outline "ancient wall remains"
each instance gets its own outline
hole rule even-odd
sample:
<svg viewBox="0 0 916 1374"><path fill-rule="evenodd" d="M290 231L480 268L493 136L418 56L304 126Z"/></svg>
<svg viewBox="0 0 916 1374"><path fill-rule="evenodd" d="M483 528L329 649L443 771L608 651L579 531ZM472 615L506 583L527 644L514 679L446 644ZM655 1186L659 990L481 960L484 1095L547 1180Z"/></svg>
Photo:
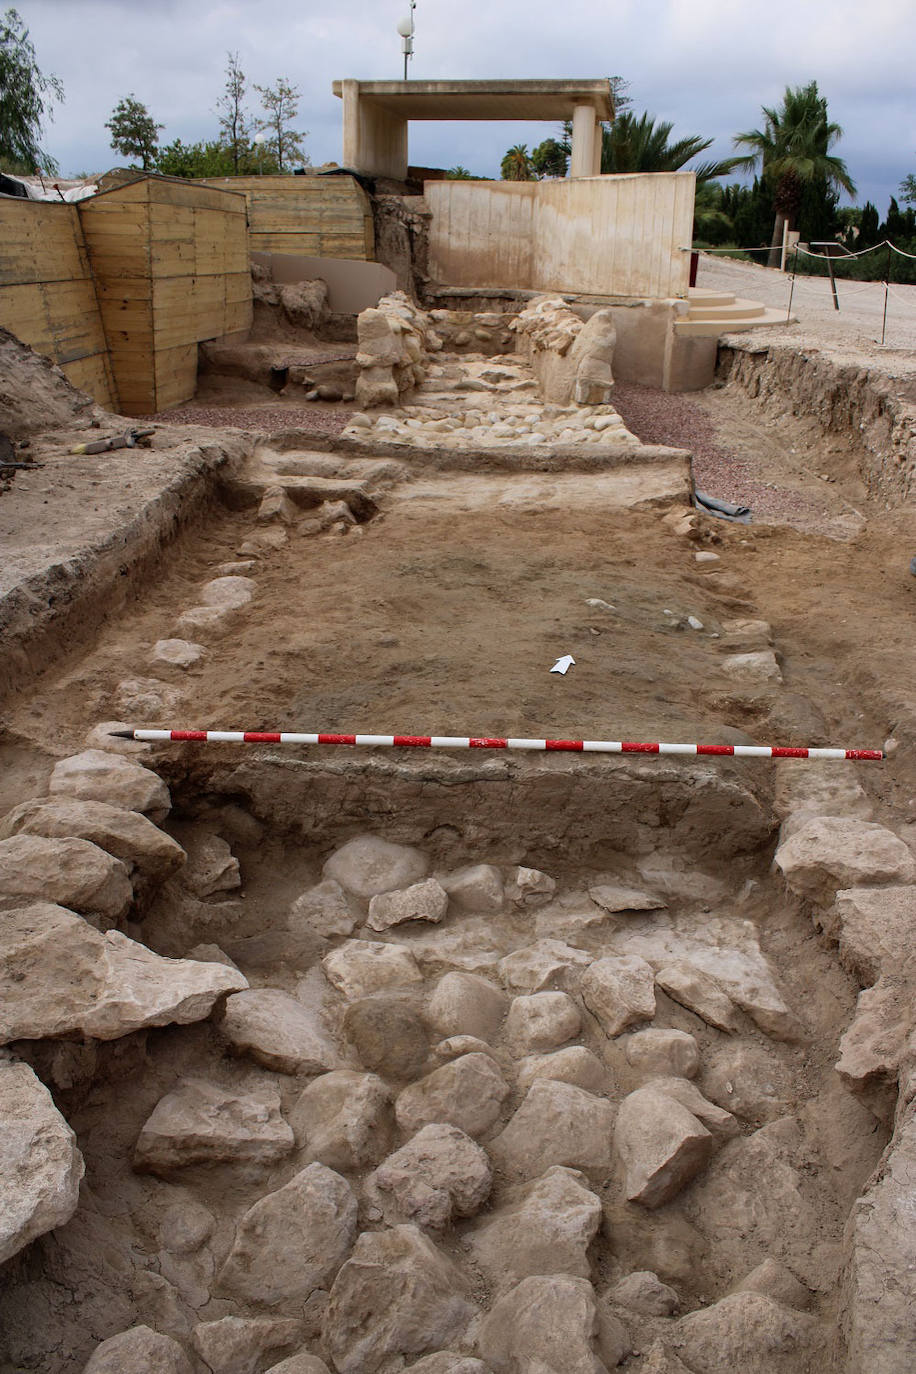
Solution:
<svg viewBox="0 0 916 1374"><path fill-rule="evenodd" d="M252 313L245 198L196 184L156 178L146 178L95 196L79 207L122 413L151 414L192 398L196 388L198 343L248 330Z"/></svg>
<svg viewBox="0 0 916 1374"><path fill-rule="evenodd" d="M116 397L103 326L78 211L75 205L0 197L0 324L37 352L58 364L73 385L88 392L103 406L115 408Z"/></svg>
<svg viewBox="0 0 916 1374"><path fill-rule="evenodd" d="M429 272L433 281L452 286L505 287L632 298L687 297L690 255L681 249L691 242L695 179L692 173L658 173L523 183L443 181L425 183L424 196L432 214L429 247Z"/></svg>
<svg viewBox="0 0 916 1374"><path fill-rule="evenodd" d="M322 177L289 175L261 177L237 177L205 180L193 184L244 193L247 201L252 251L370 261L374 259L374 235L372 209L369 197L355 178L348 175Z"/></svg>

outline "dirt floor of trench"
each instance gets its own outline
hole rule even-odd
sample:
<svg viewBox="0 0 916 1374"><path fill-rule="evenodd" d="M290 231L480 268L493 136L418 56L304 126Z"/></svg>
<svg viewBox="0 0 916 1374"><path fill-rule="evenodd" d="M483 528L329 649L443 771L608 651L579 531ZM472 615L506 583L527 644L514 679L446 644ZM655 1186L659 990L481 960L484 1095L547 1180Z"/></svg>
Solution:
<svg viewBox="0 0 916 1374"><path fill-rule="evenodd" d="M799 421L769 418L726 389L690 399L690 419L725 452L742 457L774 500L769 519L739 526L699 516L694 539L675 532L662 509L618 509L605 497L600 477L442 475L391 485L380 497L380 515L346 534L296 535L253 558L254 599L232 631L186 671L151 664L152 645L174 634L176 618L256 530L255 511L213 507L169 549L159 576L77 649L5 705L0 753L0 812L43 791L53 760L83 747L87 731L101 720L182 727L499 735L880 746L897 733L898 752L858 774L881 820L910 842L916 837L916 764L908 688L916 673L916 644L907 632L916 586L909 570L912 517L872 509L856 471L854 443L825 446ZM552 819L576 764L557 764L557 787L540 797L519 763L509 813L481 814L471 787L492 775L428 758L375 779L377 831L427 850L434 872L480 861L541 868L558 881L554 902L455 931L453 953L505 953L550 934L596 954L651 931L655 917L613 917L575 926L594 884L624 881L655 892L682 933L749 920L802 1027L798 1041L774 1040L746 1017L730 1037L661 995L655 1026L689 1030L700 1046L699 1086L720 1103L726 1081L746 1095L739 1132L770 1150L758 1179L759 1153L707 1174L650 1217L622 1199L617 1175L594 1180L605 1216L589 1257L597 1289L636 1269L651 1269L679 1291L682 1313L720 1297L768 1254L783 1259L811 1290L812 1309L834 1333L844 1220L887 1141L887 1128L839 1085L832 1066L858 990L769 869L777 822L771 801L776 763L725 761L707 766L760 804L762 833L735 851L721 810L697 811L698 839L656 825L652 842L628 838L625 803L599 796L597 816L581 800L581 833ZM170 1332L246 1309L210 1290L242 1211L301 1167L292 1158L266 1176L227 1167L165 1182L130 1171L131 1147L154 1102L186 1073L238 1087L269 1077L288 1107L304 1083L227 1059L215 1029L209 1024L153 1032L103 1049L58 1092L87 1161L87 1203L68 1226L35 1246L0 1302L9 1351L1 1370L76 1374L96 1342L140 1319ZM241 891L201 902L169 891L148 911L141 928L152 947L175 956L200 943L223 945L254 984L293 988L314 976L322 948L265 942L344 836L357 832L352 791L341 800L341 757L312 756L309 786L261 754L247 791L232 770L243 758L218 745L205 757L190 746L145 754L173 784L175 809L166 827L181 840L218 832L241 860ZM783 684L741 685L723 671L724 656L746 647L728 621L768 621ZM163 1220L188 1205L204 1205L216 1220L206 1259L163 1259ZM617 1098L637 1082L623 1052L586 1019L580 1042L596 1050ZM429 937L395 930L384 937L417 949L428 990L450 962ZM429 813L416 810L417 787L425 776L452 778ZM461 1222L442 1243L465 1266L472 1222ZM654 1327L636 1326L625 1368L636 1370ZM304 1319L303 1339L319 1341L320 1301ZM833 1337L811 1370L834 1369ZM567 652L576 664L565 677L548 671ZM477 1274L475 1296L487 1305L488 1279ZM512 1054L499 1042L495 1051L511 1077ZM514 1088L493 1136L520 1100ZM295 811L311 787L308 825ZM671 443L678 434L656 431L641 437ZM632 766L608 759L609 777ZM736 1235L726 1211L744 1218Z"/></svg>

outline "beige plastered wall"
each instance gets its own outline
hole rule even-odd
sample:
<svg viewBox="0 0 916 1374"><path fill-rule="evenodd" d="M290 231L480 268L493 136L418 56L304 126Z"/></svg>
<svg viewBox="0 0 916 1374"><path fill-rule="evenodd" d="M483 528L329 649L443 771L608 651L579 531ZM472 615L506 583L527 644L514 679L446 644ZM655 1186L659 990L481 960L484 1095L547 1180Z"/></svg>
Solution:
<svg viewBox="0 0 916 1374"><path fill-rule="evenodd" d="M689 253L681 250L691 243L695 181L693 173L680 172L593 177L526 183L442 181L425 183L424 196L431 212L429 255L431 278L442 285L527 289L647 299L686 298L689 278Z"/></svg>

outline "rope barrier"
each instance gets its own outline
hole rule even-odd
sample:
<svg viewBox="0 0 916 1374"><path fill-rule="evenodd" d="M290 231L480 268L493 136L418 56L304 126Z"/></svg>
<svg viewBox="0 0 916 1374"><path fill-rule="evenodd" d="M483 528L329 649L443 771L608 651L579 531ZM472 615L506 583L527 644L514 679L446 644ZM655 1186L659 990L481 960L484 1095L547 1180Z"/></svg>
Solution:
<svg viewBox="0 0 916 1374"><path fill-rule="evenodd" d="M128 729L109 732L113 737L151 742L287 744L412 748L485 749L623 754L640 754L879 761L885 758L884 750L861 750L837 748L684 744L676 743L480 737L439 737L435 736L213 731Z"/></svg>

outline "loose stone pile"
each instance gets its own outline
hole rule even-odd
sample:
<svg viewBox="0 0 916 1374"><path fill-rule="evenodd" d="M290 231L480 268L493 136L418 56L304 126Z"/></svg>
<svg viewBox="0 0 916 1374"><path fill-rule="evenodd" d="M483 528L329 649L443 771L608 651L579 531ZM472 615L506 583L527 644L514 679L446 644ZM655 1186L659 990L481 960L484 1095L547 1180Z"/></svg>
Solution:
<svg viewBox="0 0 916 1374"><path fill-rule="evenodd" d="M617 411L609 404L588 405L543 403L537 397L537 387L528 365L513 354L487 358L467 353L462 358L446 357L427 369L426 379L414 389L410 405L393 408L376 418L360 412L352 416L343 436L364 441L375 439L418 446L451 449L523 446L597 444L637 448L640 442L625 427Z"/></svg>
<svg viewBox="0 0 916 1374"><path fill-rule="evenodd" d="M356 385L357 405L368 407L397 403L401 395L417 386L426 375L430 353L441 351L442 341L434 329L429 315L411 302L404 292L396 292L381 299L377 307L361 311L357 321L358 341L357 365L360 369Z"/></svg>
<svg viewBox="0 0 916 1374"><path fill-rule="evenodd" d="M364 441L374 438L414 445L446 448L557 445L592 443L639 445L610 404L613 386L612 361L617 336L610 310L599 310L585 323L557 298L540 298L515 317L486 314L461 319L487 321L470 329L454 329L453 312L420 310L399 292L359 315L357 404L367 408L387 407L377 420L362 411L352 416L343 436ZM520 339L520 354L494 354L497 334L504 347L515 331ZM453 353L443 352L443 338L458 345ZM485 351L467 351L477 338ZM409 392L410 406L399 405Z"/></svg>
<svg viewBox="0 0 916 1374"><path fill-rule="evenodd" d="M340 846L276 925L283 963L266 963L258 937L163 958L136 938L161 912L228 897L241 882L236 859L217 833L196 832L183 847L157 828L171 807L165 783L136 759L94 749L56 765L48 798L20 805L0 823L0 899L3 903L0 1040L58 1045L50 1073L66 1076L68 1037L111 1042L145 1028L211 1019L217 1058L202 1053L149 1108L122 1167L135 1170L136 1206L148 1209L180 1183L189 1205L161 1220L161 1281L171 1295L154 1325L137 1323L98 1345L86 1370L333 1371L350 1374L610 1371L621 1363L656 1374L782 1373L817 1369L826 1330L806 1309L835 1283L836 1266L808 1171L804 1130L789 1106L792 1050L808 1035L803 1009L791 1007L748 919L676 899L677 882L659 890L599 874L587 889L567 890L539 869L481 863L435 870L425 851L363 834ZM837 1064L844 1082L875 1100L904 1062L911 1017L900 1019L905 937L915 910L916 866L907 847L860 814L867 809L854 781L787 767L783 782L784 832L775 860L792 890L813 903L849 966L870 982ZM30 1066L7 1056L0 1065L6 1133L0 1153L0 1257L8 1258L74 1213L83 1165L75 1137ZM866 1352L878 1338L864 1296L889 1242L876 1232L905 1189L905 1144L854 1225L852 1338ZM213 1178L248 1180L228 1219L212 1213ZM134 939L111 927L129 918Z"/></svg>

